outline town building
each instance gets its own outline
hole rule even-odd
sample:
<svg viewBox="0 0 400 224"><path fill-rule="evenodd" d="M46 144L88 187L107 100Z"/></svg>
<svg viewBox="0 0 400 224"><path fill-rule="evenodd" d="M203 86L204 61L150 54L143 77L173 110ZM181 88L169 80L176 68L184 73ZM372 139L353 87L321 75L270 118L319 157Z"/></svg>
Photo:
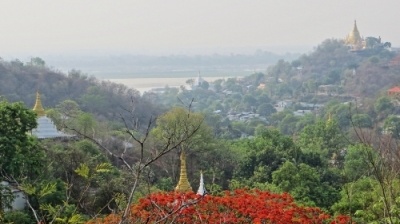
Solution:
<svg viewBox="0 0 400 224"><path fill-rule="evenodd" d="M400 88L399 86L395 86L388 90L387 91L388 96L393 97L400 97Z"/></svg>

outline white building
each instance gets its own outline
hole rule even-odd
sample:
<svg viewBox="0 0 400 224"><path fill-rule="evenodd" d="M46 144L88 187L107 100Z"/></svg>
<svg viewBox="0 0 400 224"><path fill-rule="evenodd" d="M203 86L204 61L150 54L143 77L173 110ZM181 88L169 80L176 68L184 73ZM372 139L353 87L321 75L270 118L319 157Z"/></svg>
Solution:
<svg viewBox="0 0 400 224"><path fill-rule="evenodd" d="M47 117L43 108L41 101L40 95L37 91L36 96L36 101L34 106L33 111L35 111L38 116L37 122L38 124L37 128L33 129L31 133L31 134L35 136L39 139L58 138L68 138L73 137L73 135L67 134L62 132L58 130L51 119Z"/></svg>
<svg viewBox="0 0 400 224"><path fill-rule="evenodd" d="M15 186L6 181L1 181L0 184L4 187L9 189L14 197L14 198L11 203L11 209L7 208L4 208L5 211L14 210L22 210L26 207L27 201L26 196L23 191L19 189Z"/></svg>

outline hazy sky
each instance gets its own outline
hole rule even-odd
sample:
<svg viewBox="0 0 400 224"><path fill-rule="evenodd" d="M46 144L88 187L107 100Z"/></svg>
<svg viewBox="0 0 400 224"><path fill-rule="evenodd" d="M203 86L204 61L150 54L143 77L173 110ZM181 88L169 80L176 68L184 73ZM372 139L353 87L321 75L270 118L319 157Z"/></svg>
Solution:
<svg viewBox="0 0 400 224"><path fill-rule="evenodd" d="M146 0L140 1L128 0L0 0L0 58L4 55L23 55L40 56L44 54L117 53L169 54L186 53L242 53L249 50L261 49L263 50L298 49L302 46L310 49L328 38L344 38L352 28L354 20L357 20L358 27L362 36L381 36L383 41L391 41L393 46L400 46L400 0L275 0Z"/></svg>

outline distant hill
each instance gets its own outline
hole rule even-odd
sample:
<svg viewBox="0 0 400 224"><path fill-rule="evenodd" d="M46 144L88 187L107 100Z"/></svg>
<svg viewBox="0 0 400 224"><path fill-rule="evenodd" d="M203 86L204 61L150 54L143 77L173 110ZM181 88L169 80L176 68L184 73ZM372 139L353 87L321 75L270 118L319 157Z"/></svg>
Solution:
<svg viewBox="0 0 400 224"><path fill-rule="evenodd" d="M177 55L159 57L147 56L134 56L130 55L115 57L79 58L67 58L63 61L57 61L60 65L76 67L86 72L71 69L68 73L60 72L58 68L48 67L46 62L39 58L34 58L29 62L24 63L18 60L8 61L0 60L0 95L10 101L23 101L28 107L33 106L36 90L41 91L44 107L53 107L63 101L69 99L76 101L84 110L108 118L115 117L125 108L131 107L132 97L135 104L136 111L144 119L160 112L160 106L154 105L140 96L139 92L120 84L103 81L93 76L89 76L84 73L95 73L100 77L119 78L127 78L145 74L149 77L193 77L199 70L202 75L213 74L220 75L228 70L232 73L244 71L248 74L252 71L265 73L265 77L251 83L256 86L269 80L282 80L282 83L275 83L271 87L278 88L284 96L286 91L294 97L302 96L313 93L320 85L337 85L340 89L340 93L356 97L373 97L391 87L400 84L400 64L395 62L396 53L386 49L373 49L364 51L360 53L350 51L341 40L328 39L315 48L313 52L299 56L291 54L279 55L269 52L259 51L252 55L225 55L191 56Z"/></svg>
<svg viewBox="0 0 400 224"><path fill-rule="evenodd" d="M160 111L158 108L142 98L138 91L129 88L123 85L99 80L93 77L89 77L76 70L72 70L67 74L51 69L46 66L44 61L39 58L33 58L31 62L25 63L18 60L10 61L0 61L0 96L11 102L20 101L24 102L29 107L33 107L35 99L35 94L37 90L41 93L43 105L46 109L54 107L65 100L74 100L79 104L82 110L93 113L101 118L114 119L131 107L134 102L135 110L135 114L146 122L149 117Z"/></svg>
<svg viewBox="0 0 400 224"><path fill-rule="evenodd" d="M315 48L315 50L309 54L300 56L298 59L291 62L280 61L268 69L267 76L282 80L289 85L294 96L302 95L297 91L314 92L317 87L323 85L334 85L340 88L339 93L346 94L355 97L374 97L381 92L395 85L400 85L400 67L398 63L394 63L393 61L398 53L387 48L367 49L357 52L352 51L344 44L342 40L332 39L327 39Z"/></svg>
<svg viewBox="0 0 400 224"><path fill-rule="evenodd" d="M53 57L46 59L49 64L63 71L67 71L73 68L78 68L88 74L107 79L114 78L141 78L148 77L152 78L165 77L191 77L199 71L208 76L235 75L239 75L248 74L248 71L261 70L265 71L269 65L276 63L279 59L290 60L296 59L301 54L293 54L289 53L282 55L260 50L251 55L240 54L220 55L222 54L204 55L196 55L192 56L184 55L155 56L137 55L101 56L85 56L71 57L67 56Z"/></svg>

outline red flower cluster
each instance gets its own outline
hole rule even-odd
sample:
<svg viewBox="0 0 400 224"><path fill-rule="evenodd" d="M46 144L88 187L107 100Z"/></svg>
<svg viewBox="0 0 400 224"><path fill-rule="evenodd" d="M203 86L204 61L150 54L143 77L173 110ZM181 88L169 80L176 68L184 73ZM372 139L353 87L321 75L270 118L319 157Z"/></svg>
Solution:
<svg viewBox="0 0 400 224"><path fill-rule="evenodd" d="M142 199L131 207L131 213L129 217L130 223L152 223L156 222L169 223L286 223L322 223L341 224L350 223L350 218L346 216L339 216L333 219L318 208L312 207L305 207L295 204L292 197L288 193L280 194L276 194L265 191L253 190L237 190L233 192L226 192L224 196L200 196L193 193L179 193L175 192L161 193L156 193ZM120 219L120 215L110 215L101 220L96 220L89 223L117 224Z"/></svg>

